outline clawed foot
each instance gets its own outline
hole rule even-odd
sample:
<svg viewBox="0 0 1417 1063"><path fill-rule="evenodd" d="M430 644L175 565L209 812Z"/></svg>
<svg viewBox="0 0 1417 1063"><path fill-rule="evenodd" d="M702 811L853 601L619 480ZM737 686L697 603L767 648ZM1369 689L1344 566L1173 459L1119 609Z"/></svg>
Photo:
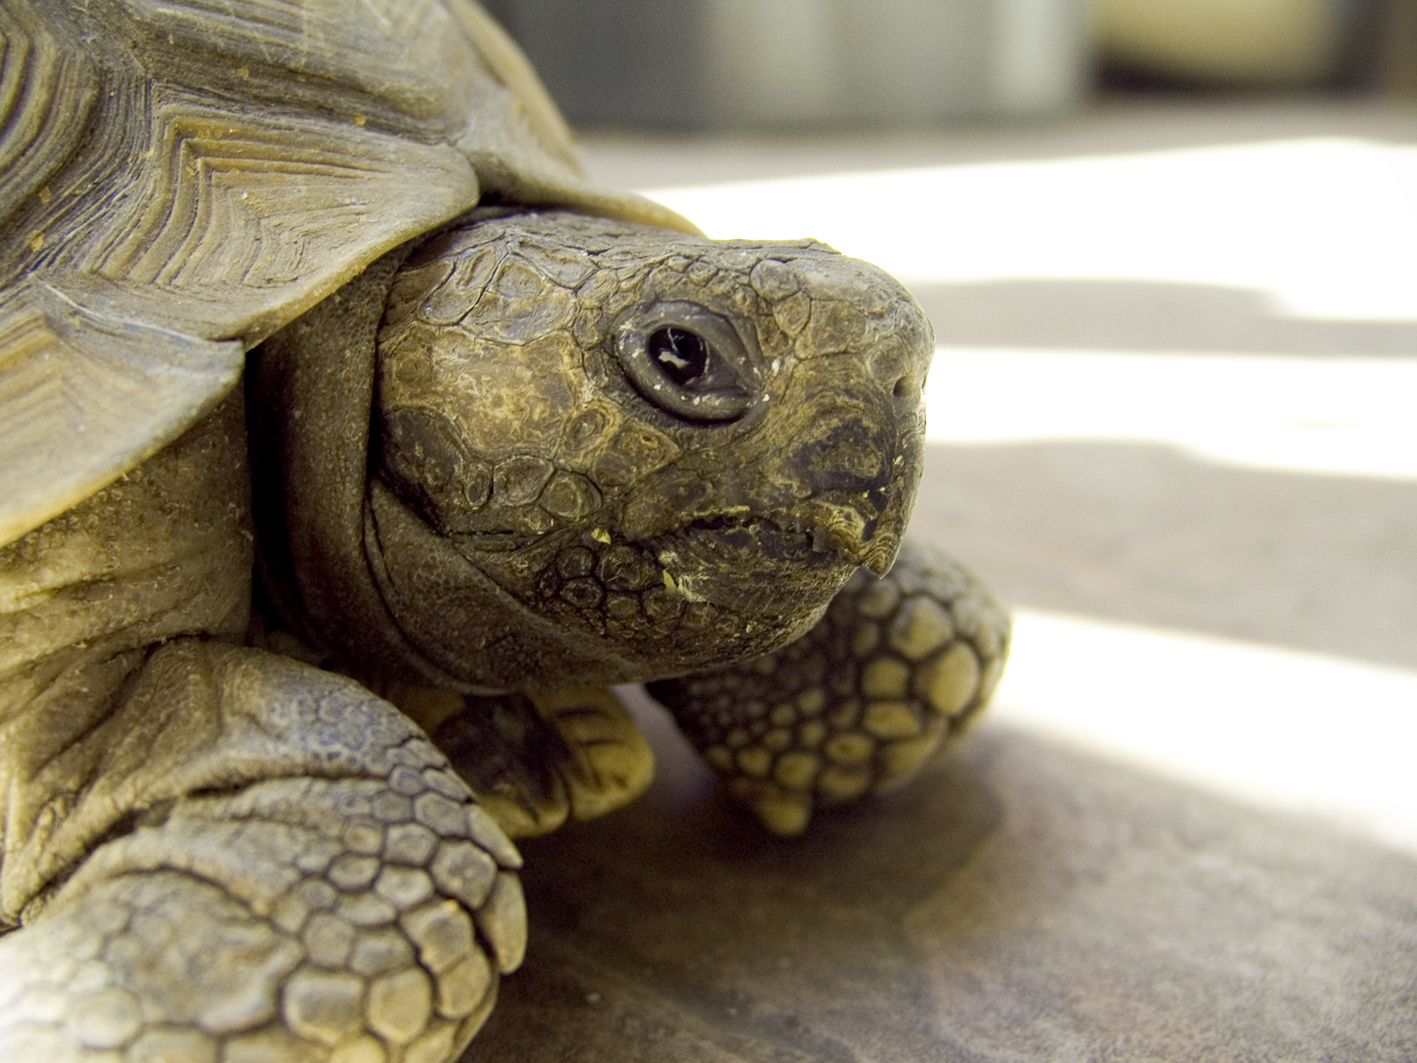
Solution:
<svg viewBox="0 0 1417 1063"><path fill-rule="evenodd" d="M749 806L769 830L786 836L804 830L814 808L840 804L893 788L910 778L987 703L1004 666L1009 638L1009 620L969 572L940 552L907 541L892 572L880 579L860 570L835 599L823 619L804 637L772 654L724 670L648 685L649 693L668 707L705 760L726 778L733 794Z"/></svg>
<svg viewBox="0 0 1417 1063"><path fill-rule="evenodd" d="M134 814L112 825L75 865L22 903L23 926L0 938L0 1060L18 1063L450 1063L494 1006L499 975L519 965L525 947L526 929L516 850L432 743L390 705L348 680L263 653L188 640L156 650L134 687L134 729L153 719L140 711L145 689L164 690L189 725L167 749L161 736L146 739L145 759L102 777L118 798L91 786L61 826L92 821L120 797ZM180 704L171 677L196 676Z"/></svg>
<svg viewBox="0 0 1417 1063"><path fill-rule="evenodd" d="M41 1063L197 1063L341 1061L446 1063L472 1038L495 1002L498 973L518 966L525 944L524 914L512 846L446 770L399 768L385 781L282 779L258 783L233 796L195 798L180 804L162 826L142 828L98 849L32 924L0 941L0 1059Z"/></svg>

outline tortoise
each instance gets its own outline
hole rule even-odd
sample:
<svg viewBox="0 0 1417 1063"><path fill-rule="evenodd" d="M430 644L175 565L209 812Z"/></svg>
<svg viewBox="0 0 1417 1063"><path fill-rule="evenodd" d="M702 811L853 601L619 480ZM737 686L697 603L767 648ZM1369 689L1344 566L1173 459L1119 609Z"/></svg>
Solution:
<svg viewBox="0 0 1417 1063"><path fill-rule="evenodd" d="M565 125L522 55L470 0L92 0L82 5L0 0L0 217L0 823L0 1057L51 1061L449 1061L473 1037L526 947L518 852L510 840L620 807L648 785L653 756L609 686L645 682L740 800L778 834L803 830L812 811L899 784L985 702L1005 659L1008 621L969 574L944 555L901 541L920 474L931 327L903 286L817 242L712 242L670 210L585 179Z"/></svg>

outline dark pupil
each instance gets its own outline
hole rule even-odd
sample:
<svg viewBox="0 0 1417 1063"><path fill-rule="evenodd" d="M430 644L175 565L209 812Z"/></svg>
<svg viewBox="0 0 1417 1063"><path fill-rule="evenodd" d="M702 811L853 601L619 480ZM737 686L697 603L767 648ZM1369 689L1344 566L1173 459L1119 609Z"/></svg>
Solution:
<svg viewBox="0 0 1417 1063"><path fill-rule="evenodd" d="M675 327L665 327L653 333L649 339L649 354L656 364L670 380L683 387L689 386L705 377L710 367L711 349L704 339L692 331Z"/></svg>

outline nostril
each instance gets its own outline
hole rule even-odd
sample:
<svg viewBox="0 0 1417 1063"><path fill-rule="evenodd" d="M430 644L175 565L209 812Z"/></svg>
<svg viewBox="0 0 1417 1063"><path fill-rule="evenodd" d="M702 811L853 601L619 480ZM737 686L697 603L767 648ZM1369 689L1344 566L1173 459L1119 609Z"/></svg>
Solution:
<svg viewBox="0 0 1417 1063"><path fill-rule="evenodd" d="M904 401L918 401L923 385L923 380L917 377L912 373L905 373L896 379L891 389L892 394L895 400Z"/></svg>

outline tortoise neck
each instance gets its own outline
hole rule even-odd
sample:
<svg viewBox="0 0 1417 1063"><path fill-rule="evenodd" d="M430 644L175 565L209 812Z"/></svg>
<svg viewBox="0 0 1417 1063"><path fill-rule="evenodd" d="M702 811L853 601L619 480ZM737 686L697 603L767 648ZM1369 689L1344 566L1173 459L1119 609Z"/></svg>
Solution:
<svg viewBox="0 0 1417 1063"><path fill-rule="evenodd" d="M247 371L249 443L257 540L258 603L267 626L287 629L323 660L363 661L379 672L409 679L430 680L414 663L419 659L404 642L369 576L364 544L364 516L370 467L369 444L377 330L392 277L412 247L406 244L376 261L363 273L250 352Z"/></svg>

